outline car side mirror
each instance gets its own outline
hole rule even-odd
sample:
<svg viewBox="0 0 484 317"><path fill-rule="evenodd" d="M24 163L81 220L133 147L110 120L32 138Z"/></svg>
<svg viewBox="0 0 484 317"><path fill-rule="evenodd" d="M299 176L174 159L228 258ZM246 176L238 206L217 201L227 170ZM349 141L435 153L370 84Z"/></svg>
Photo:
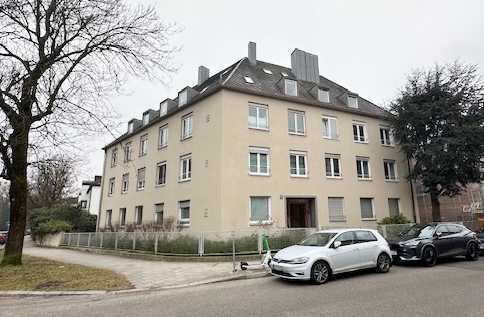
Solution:
<svg viewBox="0 0 484 317"><path fill-rule="evenodd" d="M333 245L335 249L339 248L341 245L341 241L335 241Z"/></svg>
<svg viewBox="0 0 484 317"><path fill-rule="evenodd" d="M438 240L442 235L442 232L436 232L435 235Z"/></svg>

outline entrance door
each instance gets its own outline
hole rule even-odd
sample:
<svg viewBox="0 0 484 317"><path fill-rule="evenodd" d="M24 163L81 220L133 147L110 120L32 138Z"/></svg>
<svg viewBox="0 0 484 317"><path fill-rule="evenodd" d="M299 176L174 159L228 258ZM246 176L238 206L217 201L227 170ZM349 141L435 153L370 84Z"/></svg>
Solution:
<svg viewBox="0 0 484 317"><path fill-rule="evenodd" d="M287 226L290 228L296 228L315 227L314 198L291 198L287 200Z"/></svg>

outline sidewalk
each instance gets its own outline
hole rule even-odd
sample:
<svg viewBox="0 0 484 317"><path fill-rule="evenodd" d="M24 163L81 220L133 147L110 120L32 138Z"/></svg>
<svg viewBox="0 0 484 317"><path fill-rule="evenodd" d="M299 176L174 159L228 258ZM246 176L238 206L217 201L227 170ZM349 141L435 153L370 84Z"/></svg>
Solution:
<svg viewBox="0 0 484 317"><path fill-rule="evenodd" d="M138 289L142 289L171 287L208 282L220 279L228 279L238 277L241 273L232 273L232 262L217 262L213 263L201 262L175 262L153 261L106 255L102 255L70 250L46 248L28 247L23 250L26 255L46 258L58 261L112 270L118 273L125 275L132 284Z"/></svg>

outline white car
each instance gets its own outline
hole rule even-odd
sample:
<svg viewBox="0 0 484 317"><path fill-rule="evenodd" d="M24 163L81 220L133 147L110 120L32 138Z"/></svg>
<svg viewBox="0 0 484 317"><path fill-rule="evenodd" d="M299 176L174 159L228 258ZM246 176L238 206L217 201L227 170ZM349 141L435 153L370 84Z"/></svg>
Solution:
<svg viewBox="0 0 484 317"><path fill-rule="evenodd" d="M272 275L286 279L309 280L318 284L323 284L334 274L368 268L375 268L377 272L385 273L390 270L392 258L388 243L376 230L364 229L336 229L320 231L309 236L299 244L285 248L276 253L269 264Z"/></svg>

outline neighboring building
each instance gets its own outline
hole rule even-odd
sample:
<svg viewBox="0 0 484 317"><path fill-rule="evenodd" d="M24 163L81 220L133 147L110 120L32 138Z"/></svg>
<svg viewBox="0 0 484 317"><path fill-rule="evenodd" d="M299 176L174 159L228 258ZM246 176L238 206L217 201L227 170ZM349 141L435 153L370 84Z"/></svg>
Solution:
<svg viewBox="0 0 484 317"><path fill-rule="evenodd" d="M94 181L83 181L81 191L78 197L78 204L81 208L81 209L89 211L90 214L94 215L98 215L99 211L101 195L101 184L102 176L95 176Z"/></svg>
<svg viewBox="0 0 484 317"><path fill-rule="evenodd" d="M211 77L207 68L200 66L197 86L183 88L175 99L165 99L157 110L148 110L143 113L142 120L131 119L126 133L105 147L100 228L110 225L161 223L168 218L176 219L177 226L194 231L244 230L262 225L266 227L319 227L331 225L344 226L374 226L379 218L401 213L413 220L413 206L410 184L405 180L408 172L406 159L395 145L386 120L386 111L343 87L319 75L318 57L297 49L291 54L291 68L256 60L255 43L249 43L249 55Z"/></svg>

